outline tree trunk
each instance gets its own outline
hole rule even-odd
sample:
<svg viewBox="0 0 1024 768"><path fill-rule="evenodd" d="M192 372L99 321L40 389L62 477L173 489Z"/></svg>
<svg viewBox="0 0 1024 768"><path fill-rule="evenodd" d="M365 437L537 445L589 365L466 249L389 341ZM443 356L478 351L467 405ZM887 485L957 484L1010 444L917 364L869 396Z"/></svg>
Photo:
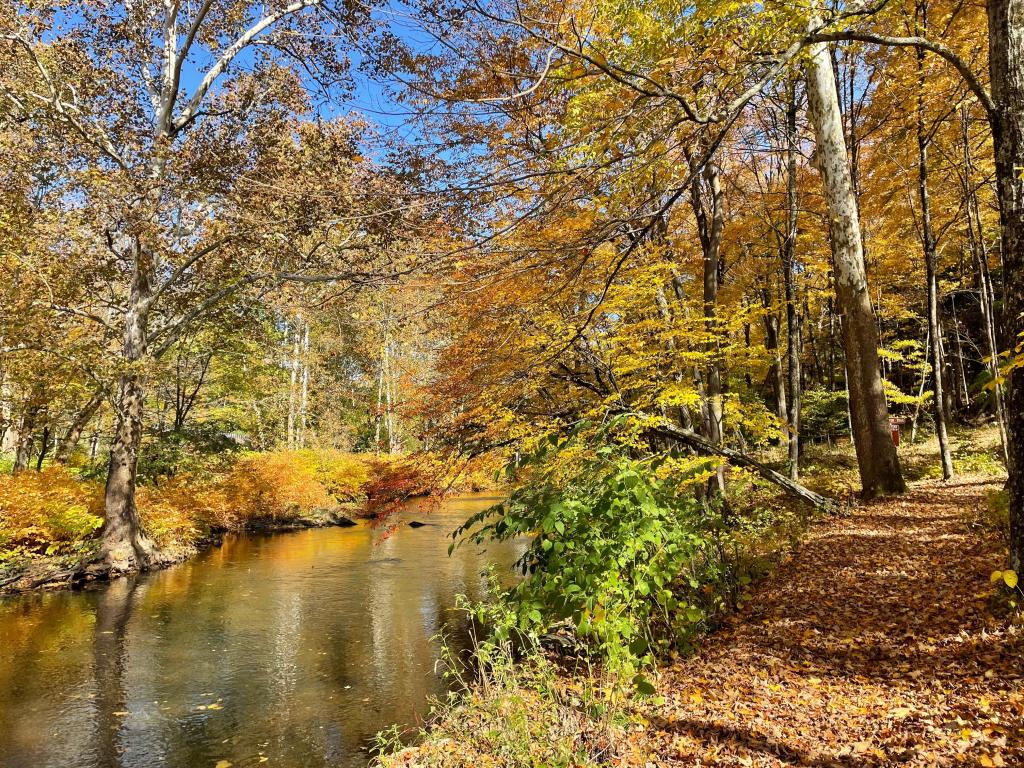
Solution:
<svg viewBox="0 0 1024 768"><path fill-rule="evenodd" d="M124 322L122 353L125 369L120 378L118 403L105 492L105 519L102 531L101 562L112 571L121 572L137 568L144 569L156 563L157 558L155 545L144 532L135 502L138 457L142 442L144 399L144 391L139 367L146 351L149 304L151 300L153 279L147 258L137 259L129 302Z"/></svg>
<svg viewBox="0 0 1024 768"><path fill-rule="evenodd" d="M385 325L385 334L381 349L381 353L378 382L376 409L374 415L375 428L374 439L374 448L375 454L379 455L381 451L381 433L384 416L384 400L387 354L387 330Z"/></svg>
<svg viewBox="0 0 1024 768"><path fill-rule="evenodd" d="M925 355L924 368L922 371L917 397L914 408L914 414L912 418L910 441L911 445L916 441L918 422L920 414L920 408L923 397L928 376L927 372L928 364L931 354L931 330L929 327L924 346Z"/></svg>
<svg viewBox="0 0 1024 768"><path fill-rule="evenodd" d="M971 153L969 130L969 110L965 103L960 112L964 167L964 194L968 228L968 239L977 272L980 308L984 325L988 359L987 363L993 382L995 408L1004 462L1008 464L1008 440L1006 432L1006 417L1003 384L1000 380L999 349L995 310L995 299L988 262L988 253L985 243L978 196L972 182L974 165Z"/></svg>
<svg viewBox="0 0 1024 768"><path fill-rule="evenodd" d="M301 395L300 396L297 444L299 448L306 448L307 415L308 411L309 373L309 325L307 321L303 330L302 353Z"/></svg>
<svg viewBox="0 0 1024 768"><path fill-rule="evenodd" d="M904 491L905 486L895 448L891 439L887 406L879 370L878 333L867 285L858 213L851 182L850 171L839 110L835 79L826 44L819 43L810 47L806 70L810 119L815 130L817 161L830 218L830 237L834 264L837 302L843 316L842 329L847 365L852 427L864 498L871 498L880 493Z"/></svg>
<svg viewBox="0 0 1024 768"><path fill-rule="evenodd" d="M173 428L176 432L181 431L196 402L198 395L204 384L212 359L213 353L207 353L201 357L197 379L194 386L190 388L186 376L192 372L192 368L184 358L186 353L180 349L176 361L176 372Z"/></svg>
<svg viewBox="0 0 1024 768"><path fill-rule="evenodd" d="M796 243L798 231L797 215L798 211L797 184L797 111L796 84L793 80L790 85L786 127L787 137L787 210L786 233L782 252L787 331L788 395L787 403L788 413L788 475L793 480L799 479L799 458L801 387L801 362L800 358L801 336L800 314L797 300L795 280Z"/></svg>
<svg viewBox="0 0 1024 768"><path fill-rule="evenodd" d="M703 253L703 314L709 340L704 349L709 358L705 371L704 392L706 400L706 431L711 444L722 445L723 433L722 384L718 346L714 339L718 331L716 324L716 308L719 285L721 240L724 223L724 206L718 166L710 161L703 170L703 179L708 191L709 212L705 209L703 197L700 190L700 176L695 174L691 194L691 200L698 226ZM724 466L720 466L711 482L712 490L724 496L725 488Z"/></svg>
<svg viewBox="0 0 1024 768"><path fill-rule="evenodd" d="M46 457L51 446L51 440L52 426L47 422L44 426L40 436L40 445L36 463L36 472L41 471Z"/></svg>
<svg viewBox="0 0 1024 768"><path fill-rule="evenodd" d="M953 365L953 375L956 379L956 385L951 388L955 391L954 406L955 412L963 413L970 405L970 395L964 362L963 338L961 332L961 326L956 305L956 293L951 293L950 298L950 303L952 327ZM947 409L947 413L952 417L953 410Z"/></svg>
<svg viewBox="0 0 1024 768"><path fill-rule="evenodd" d="M90 439L90 464L95 461L99 446L100 436L102 431L103 413L101 412Z"/></svg>
<svg viewBox="0 0 1024 768"><path fill-rule="evenodd" d="M289 449L294 449L296 445L296 416L297 388L299 364L299 337L301 318L296 322L291 350L289 400L287 420L287 444Z"/></svg>
<svg viewBox="0 0 1024 768"><path fill-rule="evenodd" d="M103 401L103 390L98 390L78 413L61 439L54 457L55 461L62 464L66 464L77 447L85 428L95 415Z"/></svg>
<svg viewBox="0 0 1024 768"><path fill-rule="evenodd" d="M769 288L763 288L762 293L762 302L765 309L764 321L765 331L765 347L771 354L771 377L773 393L776 400L776 412L779 419L780 431L780 445L788 445L789 436L787 399L786 394L786 380L780 346L779 339L780 322L772 307L772 293Z"/></svg>
<svg viewBox="0 0 1024 768"><path fill-rule="evenodd" d="M664 288L659 285L656 290L656 305L660 316L667 330L671 331L673 324L673 317ZM672 362L672 376L677 385L681 385L685 378L684 370L677 364L677 347L674 336L670 333L666 341L666 349ZM675 409L678 423L686 429L692 429L692 418L686 405L680 405Z"/></svg>
<svg viewBox="0 0 1024 768"><path fill-rule="evenodd" d="M17 429L13 417L13 399L10 384L3 371L0 371L0 452L5 452L17 447Z"/></svg>
<svg viewBox="0 0 1024 768"><path fill-rule="evenodd" d="M386 363L385 390L385 403L386 427L388 438L388 451L389 455L394 455L398 449L397 439L394 422L393 383L393 374L391 366L391 360L392 356L389 351L385 358Z"/></svg>
<svg viewBox="0 0 1024 768"><path fill-rule="evenodd" d="M1024 333L1024 242L1024 0L988 0L989 46L989 65L994 111L992 122L997 185L999 196L1004 285L1001 325L1003 347L1012 351L1017 348ZM1015 366L1007 374L1006 398L1009 478L1008 483L1010 518L1009 566L1020 574L1024 568L1024 367Z"/></svg>
<svg viewBox="0 0 1024 768"><path fill-rule="evenodd" d="M921 235L926 269L928 330L932 346L931 365L934 391L933 408L943 479L948 480L952 478L953 472L952 458L947 431L947 413L943 379L943 354L940 327L936 244L932 225L928 181L928 157L929 139L925 132L923 99L924 81L924 50L917 49L918 84L917 105L918 191L921 210ZM927 27L926 5L920 4L919 11L922 17L921 23Z"/></svg>
<svg viewBox="0 0 1024 768"><path fill-rule="evenodd" d="M34 431L40 411L40 407L36 405L26 405L18 432L18 436L12 473L17 474L28 469L32 452Z"/></svg>

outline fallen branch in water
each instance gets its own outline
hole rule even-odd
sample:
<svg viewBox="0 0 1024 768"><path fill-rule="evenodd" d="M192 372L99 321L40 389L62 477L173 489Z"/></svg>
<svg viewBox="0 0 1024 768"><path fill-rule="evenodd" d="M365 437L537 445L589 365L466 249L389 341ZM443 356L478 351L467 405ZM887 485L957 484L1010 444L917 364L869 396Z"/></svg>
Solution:
<svg viewBox="0 0 1024 768"><path fill-rule="evenodd" d="M52 572L31 581L30 588L37 588L41 585L67 581L73 581L78 576L84 573L84 567L80 565L73 568Z"/></svg>

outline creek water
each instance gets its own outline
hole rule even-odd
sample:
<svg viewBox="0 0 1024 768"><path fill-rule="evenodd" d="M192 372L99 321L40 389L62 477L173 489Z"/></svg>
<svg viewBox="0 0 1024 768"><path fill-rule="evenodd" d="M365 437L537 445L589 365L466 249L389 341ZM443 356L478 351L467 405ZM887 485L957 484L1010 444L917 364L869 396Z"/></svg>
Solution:
<svg viewBox="0 0 1024 768"><path fill-rule="evenodd" d="M456 595L483 598L487 580L481 575L490 563L506 570L522 551L514 542L483 548L466 543L448 557L449 533L471 514L495 502L494 498L471 496L447 500L439 509L405 508L390 535L366 525L263 535L239 535L185 563L158 572L118 580L94 590L32 594L0 601L0 765L4 768L214 768L218 765L308 767L366 765L372 735L391 724L412 726L424 718L430 696L443 693L447 684L437 664L442 650L436 636L445 631L456 651L469 643L465 616L455 608ZM429 524L418 529L405 525L414 518Z"/></svg>

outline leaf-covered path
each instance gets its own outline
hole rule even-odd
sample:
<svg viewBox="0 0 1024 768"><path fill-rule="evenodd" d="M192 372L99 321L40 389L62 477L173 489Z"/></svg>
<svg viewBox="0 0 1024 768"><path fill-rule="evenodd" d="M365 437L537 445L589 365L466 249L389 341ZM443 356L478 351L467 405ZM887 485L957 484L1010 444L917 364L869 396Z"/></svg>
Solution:
<svg viewBox="0 0 1024 768"><path fill-rule="evenodd" d="M756 588L747 607L707 641L700 654L666 669L660 688L667 698L643 732L634 736L629 762L649 765L836 766L911 765L1024 766L1024 640L1019 629L992 615L990 573L1003 562L996 542L970 529L969 514L985 504L985 492L998 486L979 480L963 479L947 484L931 481L916 484L904 497L877 501L816 527L796 555Z"/></svg>

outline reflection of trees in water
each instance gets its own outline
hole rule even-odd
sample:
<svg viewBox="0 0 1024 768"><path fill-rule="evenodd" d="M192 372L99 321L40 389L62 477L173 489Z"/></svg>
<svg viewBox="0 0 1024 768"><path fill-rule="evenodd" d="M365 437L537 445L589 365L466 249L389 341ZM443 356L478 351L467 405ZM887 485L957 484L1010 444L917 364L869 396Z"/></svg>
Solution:
<svg viewBox="0 0 1024 768"><path fill-rule="evenodd" d="M468 544L448 558L446 532L473 510L465 506L429 517L434 526L414 530L402 528L390 540L375 546L369 528L324 530L270 537L242 537L179 568L117 581L94 593L53 595L51 602L34 601L24 609L26 619L0 614L0 639L10 638L21 662L0 660L0 691L27 691L37 703L36 713L0 699L0 722L10 713L19 733L40 734L15 755L26 765L193 768L226 759L237 765L253 763L261 750L276 764L316 767L364 765L366 739L393 722L409 722L423 714L427 697L444 686L434 675L439 646L430 639L444 628L455 647L466 647L465 616L452 608L457 592L478 599L484 595L483 572L492 559L507 565L517 553L506 544L487 552ZM96 695L94 701L82 698L77 713L62 698L74 688ZM198 708L222 698L216 711Z"/></svg>
<svg viewBox="0 0 1024 768"><path fill-rule="evenodd" d="M481 502L457 503L443 514L425 518L435 525L414 529L400 528L397 533L376 547L373 557L382 563L369 579L368 616L371 629L374 676L378 686L375 695L391 705L391 721L410 721L423 712L425 699L442 691L445 683L437 677L440 646L434 639L442 632L450 648L457 653L469 647L467 616L454 608L457 594L465 594L473 601L486 597L486 570L494 562L500 571L506 571L517 555L518 545L498 544L489 550L469 544L456 548L451 558L447 554L448 532L481 507ZM383 564L385 559L396 559L395 563Z"/></svg>
<svg viewBox="0 0 1024 768"><path fill-rule="evenodd" d="M94 619L92 608L80 596L67 593L38 593L4 600L0 607L0 756L9 757L15 765L37 763L33 758L48 751L58 754L79 752L83 746L80 740L82 726L91 727L91 706L86 706L86 694L92 690L91 668L91 643L86 639L91 636ZM50 727L55 717L62 718L59 729ZM58 680L59 688L52 683Z"/></svg>
<svg viewBox="0 0 1024 768"><path fill-rule="evenodd" d="M95 683L93 746L92 752L96 756L97 764L103 768L121 768L124 747L121 743L122 732L127 722L127 713L128 695L125 684L125 675L128 663L128 627L137 602L144 590L140 590L138 581L134 576L115 580L97 595L93 648L93 667Z"/></svg>

